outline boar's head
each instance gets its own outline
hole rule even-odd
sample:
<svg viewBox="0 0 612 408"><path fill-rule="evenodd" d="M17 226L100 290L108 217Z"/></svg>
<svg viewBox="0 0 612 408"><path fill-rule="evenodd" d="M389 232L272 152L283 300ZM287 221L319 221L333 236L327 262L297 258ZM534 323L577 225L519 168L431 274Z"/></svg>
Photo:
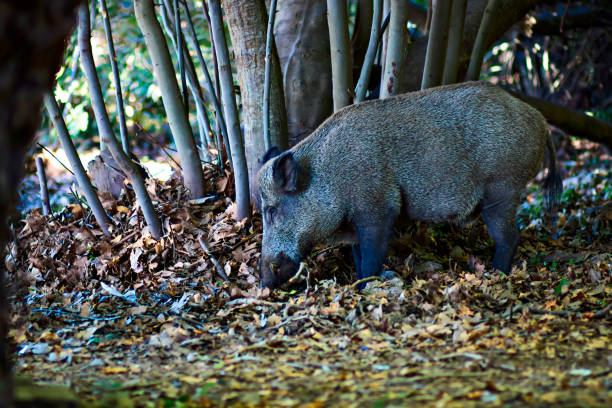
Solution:
<svg viewBox="0 0 612 408"><path fill-rule="evenodd" d="M280 286L286 282L296 273L300 263L312 246L317 224L316 213L311 206L309 182L306 169L302 168L290 150L283 153L273 147L264 157L264 164L257 174L256 185L260 207L263 217L263 228L262 251L260 261L260 285L264 287L275 288Z"/></svg>

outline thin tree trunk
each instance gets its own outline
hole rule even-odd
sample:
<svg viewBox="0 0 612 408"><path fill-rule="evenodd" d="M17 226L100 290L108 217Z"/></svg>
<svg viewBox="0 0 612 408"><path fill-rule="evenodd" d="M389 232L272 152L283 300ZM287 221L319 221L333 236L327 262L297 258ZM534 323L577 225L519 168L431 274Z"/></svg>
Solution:
<svg viewBox="0 0 612 408"><path fill-rule="evenodd" d="M261 166L261 161L267 150L264 138L264 112L263 103L265 76L266 52L266 26L268 19L265 5L263 0L232 0L223 2L233 47L234 61L240 84L244 129L245 151L249 177L249 182L252 201L254 197L254 185L256 173ZM269 108L270 128L270 146L276 146L282 150L287 149L287 127L285 105L280 67L273 39L271 37L270 80L270 104Z"/></svg>
<svg viewBox="0 0 612 408"><path fill-rule="evenodd" d="M355 93L355 103L363 101L370 81L370 76L375 57L377 52L380 33L380 27L382 16L383 0L374 0L374 6L369 43L362 67Z"/></svg>
<svg viewBox="0 0 612 408"><path fill-rule="evenodd" d="M352 57L353 55L352 66L355 67L362 67L364 63L371 35L371 31L374 5L372 0L358 0L356 17L355 18L355 24L352 35L351 41ZM375 3L378 0L374 0Z"/></svg>
<svg viewBox="0 0 612 408"><path fill-rule="evenodd" d="M330 40L331 59L334 112L342 108L351 104L351 97L349 93L353 90L352 81L352 68L350 50L350 45L348 27L348 20L346 0L327 0L329 36Z"/></svg>
<svg viewBox="0 0 612 408"><path fill-rule="evenodd" d="M236 214L237 221L246 218L250 218L249 179L245 154L241 133L235 97L232 73L219 0L209 0L208 4L211 18L211 24L216 51L216 55L219 66L221 90L221 95L223 102L225 117L228 127L228 134L233 165L235 184L237 209Z"/></svg>
<svg viewBox="0 0 612 408"><path fill-rule="evenodd" d="M484 11L473 48L466 76L466 80L479 80L480 72L483 60L487 47L487 38L492 26L494 23L494 12L499 6L499 0L489 0L488 4Z"/></svg>
<svg viewBox="0 0 612 408"><path fill-rule="evenodd" d="M487 47L489 47L513 25L518 21L537 4L539 0L500 0L499 6L494 13L494 21L487 39ZM417 38L406 50L406 60L410 63L404 64L403 69L401 92L406 92L420 89L422 83L424 62L428 45L428 36ZM466 69L472 48L484 10L489 0L469 0L466 10L461 53L458 78L462 78Z"/></svg>
<svg viewBox="0 0 612 408"><path fill-rule="evenodd" d="M101 137L116 162L129 179L131 183L147 224L153 237L158 240L162 235L161 224L155 212L145 186L143 178L138 168L121 148L116 139L111 126L103 99L100 85L95 66L91 49L89 16L86 5L80 5L78 15L78 35L82 65L87 81L92 105Z"/></svg>
<svg viewBox="0 0 612 408"><path fill-rule="evenodd" d="M176 31L176 26L170 12L173 11L168 1L164 1L161 13L163 26L172 42L175 51L178 56L178 46L181 45L182 50L183 62L179 61L179 69L181 72L181 77L185 76L186 84L194 99L194 103L196 107L198 126L207 129L206 132L210 132L210 125L207 117L203 91L197 78L195 65L187 48L186 44L182 41L183 35L182 30ZM210 153L204 149L205 160L210 161ZM184 95L182 100L188 102L188 98ZM177 34L182 40L177 42ZM191 21L189 17L187 21ZM188 107L188 104L184 106Z"/></svg>
<svg viewBox="0 0 612 408"><path fill-rule="evenodd" d="M391 16L389 30L389 37L385 65L385 69L383 73L382 86L380 93L380 100L393 95L397 94L399 88L407 32L406 27L408 6L408 2L404 0L391 0Z"/></svg>
<svg viewBox="0 0 612 408"><path fill-rule="evenodd" d="M102 10L102 14L109 52L111 66L113 74L113 79L116 91L116 96L117 110L120 132L121 141L124 152L129 155L129 145L125 115L124 105L123 101L120 77L111 29L110 20L106 4L106 0L100 0L100 5Z"/></svg>
<svg viewBox="0 0 612 408"><path fill-rule="evenodd" d="M203 13L207 21L209 30L209 36L211 44L211 49L215 80L214 86L210 85L212 90L213 88L217 103L220 107L220 102L221 96L219 74L218 64L216 56L216 50L212 30L211 22L206 1L201 1ZM222 109L216 110L217 118L215 125L217 137L219 139L219 134L223 134L223 142L228 159L231 161L231 155L229 145L229 139L227 134L226 125L222 112ZM217 140L217 144L220 152L223 150L222 145L219 140ZM206 69L205 74L207 77L207 82L212 83ZM223 168L223 162L221 159L220 163L220 167ZM222 125L226 129L222 130ZM217 105L215 105L216 109L217 109Z"/></svg>
<svg viewBox="0 0 612 408"><path fill-rule="evenodd" d="M189 124L176 79L169 52L159 23L156 18L152 0L134 0L134 6L137 22L143 33L152 62L155 79L161 91L163 104L168 116L168 120L178 152L183 171L183 178L192 198L202 197L205 193L203 174L192 130Z"/></svg>
<svg viewBox="0 0 612 408"><path fill-rule="evenodd" d="M266 37L265 71L264 78L263 105L263 133L265 146L265 150L268 151L272 146L270 134L270 78L271 74L273 37L274 23L276 12L277 0L272 0L270 5ZM276 54L276 62L278 66L278 71L280 71L280 67L278 64L278 57ZM283 109L284 107L284 96L283 98ZM285 149L287 144L285 139Z"/></svg>
<svg viewBox="0 0 612 408"><path fill-rule="evenodd" d="M37 175L39 183L40 195L41 204L43 215L47 216L51 214L51 208L49 200L49 195L46 176L44 163L42 157L38 156L40 157L36 157L35 161L37 169Z"/></svg>
<svg viewBox="0 0 612 408"><path fill-rule="evenodd" d="M459 65L459 61L461 54L462 37L463 33L466 7L467 5L467 0L453 0L449 28L449 32L446 55L446 59L444 67L442 83L445 84L457 83L457 76Z"/></svg>
<svg viewBox="0 0 612 408"><path fill-rule="evenodd" d="M279 0L275 24L275 37L283 78L289 137L289 145L293 146L308 135L333 112L331 69L329 39L326 11L326 0Z"/></svg>
<svg viewBox="0 0 612 408"><path fill-rule="evenodd" d="M423 78L420 89L424 89L437 86L441 84L445 58L445 53L447 45L449 20L450 14L450 1L446 0L434 0L433 5L431 25L423 74Z"/></svg>
<svg viewBox="0 0 612 408"><path fill-rule="evenodd" d="M104 209L84 168L68 132L65 122L60 112L59 107L55 98L50 92L44 93L44 104L51 120L57 132L62 148L65 152L69 161L79 187L85 196L86 200L103 232L107 236L111 235L108 229L110 220Z"/></svg>

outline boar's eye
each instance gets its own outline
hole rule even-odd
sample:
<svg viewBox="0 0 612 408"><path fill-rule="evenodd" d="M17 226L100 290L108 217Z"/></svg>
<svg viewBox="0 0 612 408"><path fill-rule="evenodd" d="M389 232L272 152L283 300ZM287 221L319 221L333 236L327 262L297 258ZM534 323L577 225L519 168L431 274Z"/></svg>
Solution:
<svg viewBox="0 0 612 408"><path fill-rule="evenodd" d="M269 223L271 223L276 215L277 213L277 208L273 206L266 206L264 210L264 217L266 217L266 221Z"/></svg>

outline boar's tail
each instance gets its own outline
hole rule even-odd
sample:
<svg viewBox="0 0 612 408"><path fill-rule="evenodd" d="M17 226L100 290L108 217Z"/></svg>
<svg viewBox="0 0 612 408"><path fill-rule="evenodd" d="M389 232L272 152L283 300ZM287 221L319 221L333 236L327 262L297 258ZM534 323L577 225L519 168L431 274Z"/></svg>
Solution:
<svg viewBox="0 0 612 408"><path fill-rule="evenodd" d="M548 173L543 185L545 196L545 202L548 212L552 214L557 211L559 204L563 188L562 180L559 173L559 170L556 158L556 149L549 130L547 137L547 157Z"/></svg>

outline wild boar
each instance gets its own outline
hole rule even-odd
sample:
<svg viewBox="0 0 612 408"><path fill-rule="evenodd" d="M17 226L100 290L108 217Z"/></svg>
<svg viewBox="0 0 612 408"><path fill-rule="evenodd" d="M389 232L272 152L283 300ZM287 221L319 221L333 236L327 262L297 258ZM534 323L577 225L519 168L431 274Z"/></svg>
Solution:
<svg viewBox="0 0 612 408"><path fill-rule="evenodd" d="M462 226L482 213L489 234L496 244L492 267L508 274L519 239L516 212L527 182L537 174L548 145L548 174L544 184L549 208L556 206L562 186L557 167L554 146L544 117L535 109L494 85L483 82L469 82L399 95L387 99L363 102L341 109L318 127L311 135L283 154L272 148L257 175L256 184L263 216L263 234L260 267L261 286L273 288L285 283L297 270L299 264L315 244L342 242L352 244L357 280L380 273L385 259L394 224L399 217L430 222L450 221Z"/></svg>

